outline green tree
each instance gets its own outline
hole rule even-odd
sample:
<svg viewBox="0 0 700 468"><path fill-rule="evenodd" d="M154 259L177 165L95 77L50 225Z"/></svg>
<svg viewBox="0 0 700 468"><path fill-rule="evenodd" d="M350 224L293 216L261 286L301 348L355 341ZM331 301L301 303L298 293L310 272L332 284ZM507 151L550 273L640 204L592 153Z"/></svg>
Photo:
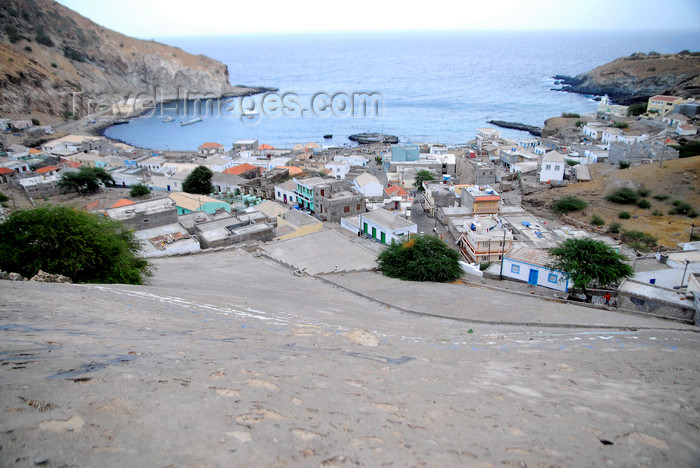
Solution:
<svg viewBox="0 0 700 468"><path fill-rule="evenodd" d="M381 165L383 161L381 156L376 156L374 159L376 163L376 164Z"/></svg>
<svg viewBox="0 0 700 468"><path fill-rule="evenodd" d="M183 191L188 193L208 195L214 191L214 188L211 182L214 173L208 168L200 165L191 172L184 181L182 185Z"/></svg>
<svg viewBox="0 0 700 468"><path fill-rule="evenodd" d="M551 206L552 210L557 213L564 214L574 211L578 211L586 208L587 204L585 201L572 196L566 196L554 201Z"/></svg>
<svg viewBox="0 0 700 468"><path fill-rule="evenodd" d="M592 296L587 289L594 282L599 288L610 285L633 275L633 269L629 264L625 263L626 257L620 254L603 242L587 238L571 238L548 251L552 259L547 266L552 269L565 272L572 281L574 288L580 288L586 297L586 302L591 302Z"/></svg>
<svg viewBox="0 0 700 468"><path fill-rule="evenodd" d="M416 173L414 183L414 187L416 187L420 193L424 191L423 184L424 181L430 181L434 180L433 174L427 170L421 170Z"/></svg>
<svg viewBox="0 0 700 468"><path fill-rule="evenodd" d="M132 232L118 221L67 206L47 205L42 207L14 212L0 226L0 269L17 272L28 277L35 275L40 269L49 273L69 276L74 282L142 284L145 278L151 275L151 268L147 261L137 255L141 245Z"/></svg>
<svg viewBox="0 0 700 468"><path fill-rule="evenodd" d="M57 184L65 190L74 189L80 194L95 193L101 191L101 184L108 185L114 185L114 180L110 174L102 168L87 167L83 167L77 172L67 172L62 175Z"/></svg>
<svg viewBox="0 0 700 468"><path fill-rule="evenodd" d="M457 251L453 250L437 237L428 235L415 235L400 243L394 243L381 253L378 257L379 268L385 276L411 281L425 281L442 282L453 281L461 277L462 271L459 262L460 257Z"/></svg>
<svg viewBox="0 0 700 468"><path fill-rule="evenodd" d="M131 197L140 197L145 196L151 193L151 191L147 185L140 183L136 183L138 184L133 185L129 193Z"/></svg>

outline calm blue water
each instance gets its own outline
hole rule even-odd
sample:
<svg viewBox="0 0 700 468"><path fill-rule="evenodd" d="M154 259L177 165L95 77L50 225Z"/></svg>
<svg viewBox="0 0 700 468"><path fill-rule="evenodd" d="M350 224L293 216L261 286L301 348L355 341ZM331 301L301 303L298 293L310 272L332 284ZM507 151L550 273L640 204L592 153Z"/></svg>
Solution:
<svg viewBox="0 0 700 468"><path fill-rule="evenodd" d="M386 33L295 35L275 35L255 37L173 38L160 40L192 53L207 55L228 64L231 83L280 88L279 94L296 93L300 106L308 107L314 94L324 92L328 94L369 92L382 94L384 104L382 116L324 116L268 117L263 113L250 122L243 122L237 111L226 112L227 118L205 118L202 122L183 127L177 123L184 119L172 110L163 113L175 117L175 122L163 123L162 117L140 117L129 124L108 128L107 135L141 147L164 149L193 150L204 141L215 141L229 147L235 139L254 138L277 147L290 147L297 143L345 144L349 134L366 131L383 132L399 136L402 141L426 141L459 144L473 139L477 129L491 119L514 121L541 126L545 119L566 112L584 113L596 110L596 103L583 96L551 91L553 74L574 75L635 51L669 53L685 49L700 50L700 34L693 32L644 33L576 32L555 32L478 33L472 32L434 33ZM505 135L520 136L520 132L503 130ZM323 140L323 134L334 134L333 140Z"/></svg>

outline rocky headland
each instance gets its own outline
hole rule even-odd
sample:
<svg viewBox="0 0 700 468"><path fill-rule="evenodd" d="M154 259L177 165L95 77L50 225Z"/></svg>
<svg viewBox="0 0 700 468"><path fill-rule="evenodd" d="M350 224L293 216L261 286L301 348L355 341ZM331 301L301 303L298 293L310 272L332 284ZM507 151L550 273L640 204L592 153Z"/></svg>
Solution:
<svg viewBox="0 0 700 468"><path fill-rule="evenodd" d="M126 98L140 94L153 96L155 87L159 90L157 98L172 99L185 92L191 95L226 96L247 95L268 90L264 88L229 85L229 69L225 64L202 55L194 55L177 48L156 42L132 38L103 27L51 0L0 1L0 21L3 25L0 43L0 113L3 117L38 116L64 117L75 111L80 115L86 110L87 100L94 96L122 96ZM73 107L74 96L77 101Z"/></svg>
<svg viewBox="0 0 700 468"><path fill-rule="evenodd" d="M647 54L638 52L627 57L623 57L595 68L588 72L574 76L558 75L553 77L561 86L561 91L590 95L608 95L614 102L625 105L646 101L649 97L659 94L666 94L684 97L700 97L700 52L683 52L676 54L660 54L653 52Z"/></svg>

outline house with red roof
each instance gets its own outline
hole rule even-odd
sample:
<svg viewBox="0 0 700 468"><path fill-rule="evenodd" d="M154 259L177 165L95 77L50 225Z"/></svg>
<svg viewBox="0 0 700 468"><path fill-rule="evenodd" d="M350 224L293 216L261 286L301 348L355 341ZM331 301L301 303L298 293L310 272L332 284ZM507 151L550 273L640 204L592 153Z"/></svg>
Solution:
<svg viewBox="0 0 700 468"><path fill-rule="evenodd" d="M647 112L657 113L662 117L672 111L676 105L681 104L683 100L681 97L674 96L660 95L656 95L649 98L647 108Z"/></svg>
<svg viewBox="0 0 700 468"><path fill-rule="evenodd" d="M261 168L248 163L245 163L229 168L223 171L224 174L228 174L237 175L246 179L253 179L261 175Z"/></svg>
<svg viewBox="0 0 700 468"><path fill-rule="evenodd" d="M115 208L136 204L133 201L123 198L121 199L120 199L112 205L111 204L110 208Z"/></svg>
<svg viewBox="0 0 700 468"><path fill-rule="evenodd" d="M37 174L43 175L45 177L51 176L55 174L60 169L56 166L48 166L40 168L39 168L34 171Z"/></svg>
<svg viewBox="0 0 700 468"><path fill-rule="evenodd" d="M16 172L13 170L6 167L0 167L0 182L4 183L8 183L9 182L9 178L13 176Z"/></svg>
<svg viewBox="0 0 700 468"><path fill-rule="evenodd" d="M403 188L398 185L391 185L385 189L384 193L387 198L400 197L404 201L408 200L409 194Z"/></svg>
<svg viewBox="0 0 700 468"><path fill-rule="evenodd" d="M218 143L214 142L206 142L198 147L198 154L201 156L207 156L217 154L224 154L225 150L224 146Z"/></svg>

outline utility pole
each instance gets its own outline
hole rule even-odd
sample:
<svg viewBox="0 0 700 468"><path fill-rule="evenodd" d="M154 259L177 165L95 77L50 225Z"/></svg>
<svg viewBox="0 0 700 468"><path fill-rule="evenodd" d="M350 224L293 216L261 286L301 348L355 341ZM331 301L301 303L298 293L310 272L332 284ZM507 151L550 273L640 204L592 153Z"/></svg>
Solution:
<svg viewBox="0 0 700 468"><path fill-rule="evenodd" d="M691 228L689 242L693 242L694 228L694 220L691 225Z"/></svg>
<svg viewBox="0 0 700 468"><path fill-rule="evenodd" d="M503 265L505 258L505 244L506 234L507 230L503 225L502 230L503 228L503 252L501 256L500 275L500 280L503 280Z"/></svg>

